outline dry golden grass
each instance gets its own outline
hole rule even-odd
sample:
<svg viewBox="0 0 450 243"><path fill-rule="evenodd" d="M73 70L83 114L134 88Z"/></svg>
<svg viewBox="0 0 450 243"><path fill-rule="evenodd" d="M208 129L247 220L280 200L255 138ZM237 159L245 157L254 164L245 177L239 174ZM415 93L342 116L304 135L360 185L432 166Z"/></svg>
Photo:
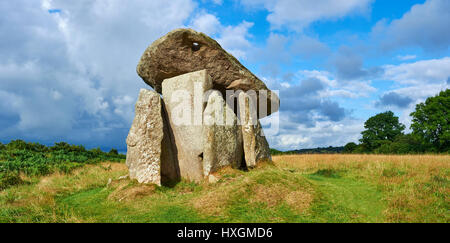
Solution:
<svg viewBox="0 0 450 243"><path fill-rule="evenodd" d="M298 212L303 213L307 211L311 204L314 197L313 195L314 193L311 188L303 187L297 188L283 184L273 184L269 185L261 184L255 184L252 189L252 195L250 201L252 203L258 202L263 203L270 208L274 207L284 202Z"/></svg>
<svg viewBox="0 0 450 243"><path fill-rule="evenodd" d="M208 215L222 215L227 205L227 201L229 198L230 192L228 191L221 191L215 190L206 193L198 197L193 199L192 203L194 208L200 212L201 212Z"/></svg>
<svg viewBox="0 0 450 243"><path fill-rule="evenodd" d="M115 188L114 191L109 194L108 199L120 202L123 201L131 201L148 196L152 195L155 191L156 187L155 185L141 184L131 183L127 180L119 180L111 183L110 187Z"/></svg>
<svg viewBox="0 0 450 243"><path fill-rule="evenodd" d="M12 188L8 190L0 192L0 195L8 193L14 194L14 201L10 202L11 205L16 206L29 206L38 207L42 206L55 205L55 196L59 194L82 190L99 186L104 186L108 182L109 178L116 178L121 175L128 174L126 165L118 163L112 163L106 162L98 165L87 165L81 168L74 170L70 175L58 173L55 173L41 178L37 185L23 186L17 188Z"/></svg>
<svg viewBox="0 0 450 243"><path fill-rule="evenodd" d="M337 171L345 171L355 177L377 186L384 196L383 200L387 201L387 208L384 212L387 222L433 222L437 221L450 222L450 214L448 210L450 209L450 155L444 155L336 155L332 154L318 155L309 155L292 155L274 156L273 159L276 166L282 168L294 168L301 173L308 174L313 173L321 169L327 169Z"/></svg>
<svg viewBox="0 0 450 243"><path fill-rule="evenodd" d="M278 166L294 167L300 169L308 170L320 168L343 168L347 167L356 168L360 166L368 166L368 162L374 169L379 168L387 164L391 164L397 167L424 167L431 171L450 167L450 155L379 155L357 154L306 154L302 155L291 155L273 156L274 163Z"/></svg>
<svg viewBox="0 0 450 243"><path fill-rule="evenodd" d="M285 200L287 204L298 212L302 213L306 213L310 206L313 201L314 197L312 193L307 191L297 190L299 191L293 191L288 194L285 198Z"/></svg>
<svg viewBox="0 0 450 243"><path fill-rule="evenodd" d="M254 203L255 202L261 202L265 203L268 207L273 207L277 205L281 202L284 201L285 197L290 193L289 189L282 185L278 184L266 185L261 184L257 184L252 188L253 194L252 192L253 196L250 201L250 202Z"/></svg>

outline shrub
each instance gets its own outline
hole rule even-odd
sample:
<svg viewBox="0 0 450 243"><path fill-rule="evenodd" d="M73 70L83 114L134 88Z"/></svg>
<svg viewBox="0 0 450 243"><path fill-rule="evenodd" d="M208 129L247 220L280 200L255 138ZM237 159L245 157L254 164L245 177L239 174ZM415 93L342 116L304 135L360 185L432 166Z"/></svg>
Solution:
<svg viewBox="0 0 450 243"><path fill-rule="evenodd" d="M117 149L112 148L109 152L108 154L113 155L118 155L119 154Z"/></svg>
<svg viewBox="0 0 450 243"><path fill-rule="evenodd" d="M108 154L98 148L88 151L83 146L77 145L71 145L65 142L55 143L55 145L50 147L36 143L30 143L20 140L15 140L6 145L0 144L0 170L1 184L0 186L4 188L18 183L18 175L22 173L29 176L40 176L49 174L58 171L65 173L69 173L74 169L87 164L95 164L103 161L120 162L124 160L125 156L118 153L116 149L112 149Z"/></svg>
<svg viewBox="0 0 450 243"><path fill-rule="evenodd" d="M5 189L11 186L20 184L22 181L18 173L16 172L9 172L7 173L0 173L0 191Z"/></svg>
<svg viewBox="0 0 450 243"><path fill-rule="evenodd" d="M357 149L358 145L356 143L352 142L349 143L344 146L344 151L342 152L347 153L352 153Z"/></svg>

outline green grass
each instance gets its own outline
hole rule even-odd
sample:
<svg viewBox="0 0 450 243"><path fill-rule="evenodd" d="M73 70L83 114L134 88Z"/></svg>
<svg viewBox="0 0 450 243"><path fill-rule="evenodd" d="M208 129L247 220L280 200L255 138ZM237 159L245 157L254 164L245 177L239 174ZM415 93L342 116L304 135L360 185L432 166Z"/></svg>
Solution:
<svg viewBox="0 0 450 243"><path fill-rule="evenodd" d="M195 210L184 205L178 205L177 203L161 202L149 204L147 208L143 210L135 208L131 206L107 200L107 198L111 191L104 188L97 188L78 192L74 194L62 197L58 200L58 205L66 210L70 210L79 218L84 221L93 222L160 222L164 223L181 222L206 222L204 218L203 220Z"/></svg>
<svg viewBox="0 0 450 243"><path fill-rule="evenodd" d="M85 166L67 174L58 173L35 179L25 184L20 184L0 191L0 222L162 222L166 223L181 222L449 222L449 171L447 159L434 163L420 164L389 161L383 162L375 162L379 157L364 158L364 162L338 162L328 163L332 158L325 157L327 162L314 161L310 163L275 159L275 165L267 164L248 172L227 169L216 175L221 179L215 184L182 182L172 187L159 187L139 184L134 181L116 179L128 172L126 166L121 163L105 163ZM112 183L106 184L111 177Z"/></svg>
<svg viewBox="0 0 450 243"><path fill-rule="evenodd" d="M384 222L383 211L386 207L386 204L383 200L383 194L378 190L376 186L368 184L367 182L346 176L334 177L324 176L313 174L308 176L308 177L318 189L320 194L313 209L316 213L315 216L322 222Z"/></svg>

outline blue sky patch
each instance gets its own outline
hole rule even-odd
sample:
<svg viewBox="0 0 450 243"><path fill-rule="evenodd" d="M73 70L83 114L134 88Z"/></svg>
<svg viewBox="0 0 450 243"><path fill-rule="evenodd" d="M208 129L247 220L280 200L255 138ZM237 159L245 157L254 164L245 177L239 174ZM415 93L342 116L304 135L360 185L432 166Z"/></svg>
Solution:
<svg viewBox="0 0 450 243"><path fill-rule="evenodd" d="M57 13L61 13L61 9L50 9L47 11L51 14Z"/></svg>

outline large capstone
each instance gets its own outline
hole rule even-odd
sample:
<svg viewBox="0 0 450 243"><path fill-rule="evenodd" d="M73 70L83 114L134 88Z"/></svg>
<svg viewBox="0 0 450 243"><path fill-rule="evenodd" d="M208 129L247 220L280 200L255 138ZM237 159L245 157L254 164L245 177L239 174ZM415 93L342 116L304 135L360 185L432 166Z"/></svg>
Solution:
<svg viewBox="0 0 450 243"><path fill-rule="evenodd" d="M162 84L164 80L184 74L205 69L207 70L212 79L213 88L220 91L225 96L226 90L244 90L242 91L255 90L258 94L258 117L261 118L269 115L277 111L279 106L279 99L277 95L269 90L263 82L247 69L234 57L223 49L216 41L204 34L190 29L175 29L151 44L143 54L137 67L137 72L141 78L158 92L162 93Z"/></svg>
<svg viewBox="0 0 450 243"><path fill-rule="evenodd" d="M176 152L179 164L181 177L188 180L199 181L203 179L203 129L203 112L206 106L205 93L212 88L212 81L206 70L203 70L195 72L189 73L164 80L162 84L162 92L165 105L168 115L172 132L175 140Z"/></svg>
<svg viewBox="0 0 450 243"><path fill-rule="evenodd" d="M204 112L203 142L204 146L203 163L204 176L207 176L211 173L215 172L224 167L230 166L234 168L238 168L242 166L243 156L242 132L240 126L238 126L237 117L233 110L227 105L220 92L216 91L212 91L209 95L207 105Z"/></svg>
<svg viewBox="0 0 450 243"><path fill-rule="evenodd" d="M151 90L141 89L139 95L135 108L135 117L126 140L127 144L127 151L126 164L129 169L131 179L136 179L141 183L151 183L159 185L166 182L180 180L178 165L173 149L162 102L159 94Z"/></svg>

